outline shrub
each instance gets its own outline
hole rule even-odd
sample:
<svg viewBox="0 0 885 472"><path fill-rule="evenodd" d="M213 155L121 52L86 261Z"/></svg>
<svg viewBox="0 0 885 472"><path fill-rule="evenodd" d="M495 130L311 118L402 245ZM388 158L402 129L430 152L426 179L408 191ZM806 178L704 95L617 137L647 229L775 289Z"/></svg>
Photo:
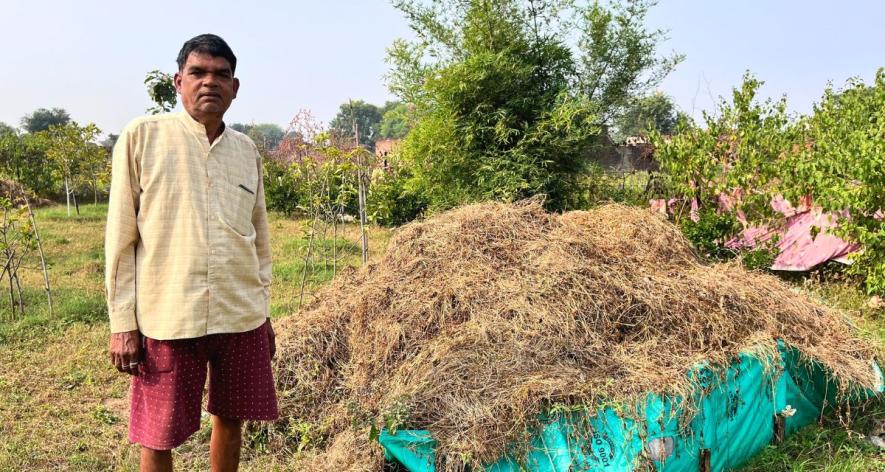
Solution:
<svg viewBox="0 0 885 472"><path fill-rule="evenodd" d="M685 235L700 252L707 257L716 260L725 260L734 257L736 253L724 246L725 242L740 230L740 225L733 215L726 213L719 213L712 209L705 209L700 211L698 221L694 221L690 218L683 218L679 219L679 225Z"/></svg>
<svg viewBox="0 0 885 472"><path fill-rule="evenodd" d="M849 272L863 276L869 293L885 294L885 220L880 212L885 211L885 70L880 69L873 84L868 86L859 80L852 80L845 89L838 92L828 87L820 103L816 105L813 114L801 123L808 133L806 144L793 154L788 166L790 172L784 172L785 194L792 200L810 194L815 204L826 210L841 215L837 234L862 245L863 251L854 254Z"/></svg>
<svg viewBox="0 0 885 472"><path fill-rule="evenodd" d="M367 213L369 220L376 224L388 226L398 226L413 220L422 214L427 208L428 202L423 193L409 186L411 175L407 170L396 170L389 172L377 170L373 174L367 201Z"/></svg>
<svg viewBox="0 0 885 472"><path fill-rule="evenodd" d="M298 187L295 180L294 175L287 166L278 162L268 159L264 159L264 179L266 206L268 210L274 210L289 215L295 214L300 204L301 199L298 192Z"/></svg>

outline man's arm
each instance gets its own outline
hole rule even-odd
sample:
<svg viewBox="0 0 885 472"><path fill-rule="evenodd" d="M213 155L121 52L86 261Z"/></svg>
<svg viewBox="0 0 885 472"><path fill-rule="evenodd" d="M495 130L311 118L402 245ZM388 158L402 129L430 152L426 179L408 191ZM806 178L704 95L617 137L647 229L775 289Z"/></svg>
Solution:
<svg viewBox="0 0 885 472"><path fill-rule="evenodd" d="M121 134L114 148L112 160L112 174L105 239L107 305L110 319L111 337L109 351L111 362L122 372L137 373L137 366L129 367L141 361L141 345L136 318L135 263L135 252L139 237L137 218L140 190L139 167L134 154L134 145L131 130L127 128Z"/></svg>
<svg viewBox="0 0 885 472"><path fill-rule="evenodd" d="M265 202L262 161L259 155L257 162L259 179L256 192L256 203L253 209L252 221L256 234L256 248L259 264L259 277L264 288L265 300L265 313L267 321L271 353L272 358L275 353L275 336L270 321L270 291L272 272L272 267L268 220Z"/></svg>

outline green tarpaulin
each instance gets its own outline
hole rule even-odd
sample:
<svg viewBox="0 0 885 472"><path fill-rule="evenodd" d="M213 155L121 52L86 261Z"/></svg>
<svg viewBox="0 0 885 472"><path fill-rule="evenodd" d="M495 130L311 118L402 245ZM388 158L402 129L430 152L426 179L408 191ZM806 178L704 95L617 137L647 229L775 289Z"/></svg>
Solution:
<svg viewBox="0 0 885 472"><path fill-rule="evenodd" d="M494 472L573 472L586 471L617 472L632 471L640 461L652 461L659 471L698 471L700 462L709 459L710 471L732 470L745 462L772 441L778 427L787 435L816 420L827 404L832 405L837 400L834 385L820 366L801 362L797 353L780 345L780 359L761 360L749 354L742 354L723 374L700 365L688 373L700 386L697 396L699 409L688 426L680 432L679 421L681 414L670 400L651 394L636 410L642 421L622 417L609 407L591 414L585 412L549 413L542 420L543 428L534 437L531 454L523 463L505 456L487 468ZM382 432L379 439L389 460L397 460L411 472L435 472L435 442L427 431L401 430L393 434ZM883 392L882 372L876 364L870 364L880 382L874 391L857 391L858 398Z"/></svg>

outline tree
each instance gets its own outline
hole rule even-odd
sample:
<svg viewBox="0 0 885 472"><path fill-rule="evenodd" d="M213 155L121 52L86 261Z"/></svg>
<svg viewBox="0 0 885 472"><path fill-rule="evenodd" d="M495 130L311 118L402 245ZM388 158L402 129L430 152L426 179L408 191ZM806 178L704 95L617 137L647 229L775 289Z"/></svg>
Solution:
<svg viewBox="0 0 885 472"><path fill-rule="evenodd" d="M661 93L657 93L634 100L615 120L615 141L621 141L628 136L647 136L649 129L665 135L669 135L675 132L678 118L678 113L675 106L670 97Z"/></svg>
<svg viewBox="0 0 885 472"><path fill-rule="evenodd" d="M278 125L271 123L250 124L232 123L230 128L248 135L261 150L272 151L276 149L283 138L285 134L282 128Z"/></svg>
<svg viewBox="0 0 885 472"><path fill-rule="evenodd" d="M53 169L64 183L68 215L70 215L70 201L72 194L79 215L79 209L74 192L78 187L92 185L97 194L98 182L106 172L109 164L108 153L104 148L94 142L101 131L92 123L82 127L73 122L60 126L52 126L46 133L49 142L45 157L53 164Z"/></svg>
<svg viewBox="0 0 885 472"><path fill-rule="evenodd" d="M70 117L67 111L61 108L54 108L50 110L44 108L40 108L22 118L21 123L23 129L29 133L35 133L47 130L54 125L64 125L70 122Z"/></svg>
<svg viewBox="0 0 885 472"><path fill-rule="evenodd" d="M155 105L146 110L151 114L157 114L172 111L177 103L177 93L174 84L173 75L157 70L153 70L147 74L144 83L147 87L148 94Z"/></svg>
<svg viewBox="0 0 885 472"><path fill-rule="evenodd" d="M101 145L110 153L112 152L115 145L120 135L112 133L109 133L107 137L102 141Z"/></svg>
<svg viewBox="0 0 885 472"><path fill-rule="evenodd" d="M658 84L683 60L684 56L675 53L669 56L658 56L658 46L667 39L665 30L647 30L644 25L647 13L656 2L652 0L627 0L621 3L615 2L610 9L597 2L580 9L577 22L582 32L578 42L577 87L595 104L599 118L607 123L629 105L634 98L642 95Z"/></svg>
<svg viewBox="0 0 885 472"><path fill-rule="evenodd" d="M811 116L801 120L800 125L808 134L783 168L783 177L786 197L792 201L807 195L824 210L839 216L838 234L847 240L861 244L862 250L853 255L849 271L863 276L868 292L880 295L885 294L885 218L881 215L885 209L885 128L885 69L879 69L873 84L867 85L858 79L852 80L840 93L829 87Z"/></svg>
<svg viewBox="0 0 885 472"><path fill-rule="evenodd" d="M9 134L17 134L17 130L13 127L5 123L1 122L0 123L0 136L6 135Z"/></svg>
<svg viewBox="0 0 885 472"><path fill-rule="evenodd" d="M382 118L378 126L378 137L382 139L402 139L407 134L411 127L411 110L408 105L400 102L388 102L382 110Z"/></svg>
<svg viewBox="0 0 885 472"><path fill-rule="evenodd" d="M51 195L56 189L56 182L52 174L52 167L46 165L45 153L47 146L47 140L44 132L21 134L13 133L0 134L0 173L7 178L13 179L38 195L45 196Z"/></svg>
<svg viewBox="0 0 885 472"><path fill-rule="evenodd" d="M351 139L355 136L354 121L359 135L359 144L374 152L374 142L379 136L379 125L382 119L381 110L377 106L361 100L345 102L340 106L339 111L329 124L330 131L342 140L346 137Z"/></svg>
<svg viewBox="0 0 885 472"><path fill-rule="evenodd" d="M741 198L734 203L734 209L742 212L751 221L759 221L771 215L770 201L781 189L782 174L791 167L785 163L786 155L802 142L801 130L791 119L787 111L786 99L761 101L756 97L763 82L747 72L740 87L733 88L731 102L721 99L715 115L704 113L704 126L700 128L680 128L674 136L667 138L659 132L651 132L651 140L656 147L655 154L664 174L668 176L673 196L695 201L700 208L716 208L721 194L740 193Z"/></svg>
<svg viewBox="0 0 885 472"><path fill-rule="evenodd" d="M400 148L415 180L411 186L423 186L433 208L445 208L469 201L490 199L513 200L544 193L549 208L560 209L581 205L580 182L587 169L586 152L599 138L602 127L633 96L660 81L680 58L660 59L656 56L656 44L664 39L661 31L646 31L643 23L651 1L634 0L609 8L596 4L584 7L568 0L452 0L433 2L399 0L394 3L406 16L418 39L415 43L397 40L390 49L388 60L392 67L387 77L391 91L415 107L415 125ZM567 45L576 24L580 32L577 47Z"/></svg>

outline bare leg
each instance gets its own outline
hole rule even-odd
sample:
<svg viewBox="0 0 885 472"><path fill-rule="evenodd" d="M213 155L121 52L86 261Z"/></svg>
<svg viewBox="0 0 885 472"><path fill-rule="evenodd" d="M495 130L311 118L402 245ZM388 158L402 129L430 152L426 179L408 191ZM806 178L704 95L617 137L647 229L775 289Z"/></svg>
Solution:
<svg viewBox="0 0 885 472"><path fill-rule="evenodd" d="M210 447L210 460L212 472L236 472L238 469L242 439L241 431L242 427L242 420L227 419L212 415L212 429Z"/></svg>
<svg viewBox="0 0 885 472"><path fill-rule="evenodd" d="M140 472L172 472L172 455L171 450L156 450L141 446L140 463Z"/></svg>

